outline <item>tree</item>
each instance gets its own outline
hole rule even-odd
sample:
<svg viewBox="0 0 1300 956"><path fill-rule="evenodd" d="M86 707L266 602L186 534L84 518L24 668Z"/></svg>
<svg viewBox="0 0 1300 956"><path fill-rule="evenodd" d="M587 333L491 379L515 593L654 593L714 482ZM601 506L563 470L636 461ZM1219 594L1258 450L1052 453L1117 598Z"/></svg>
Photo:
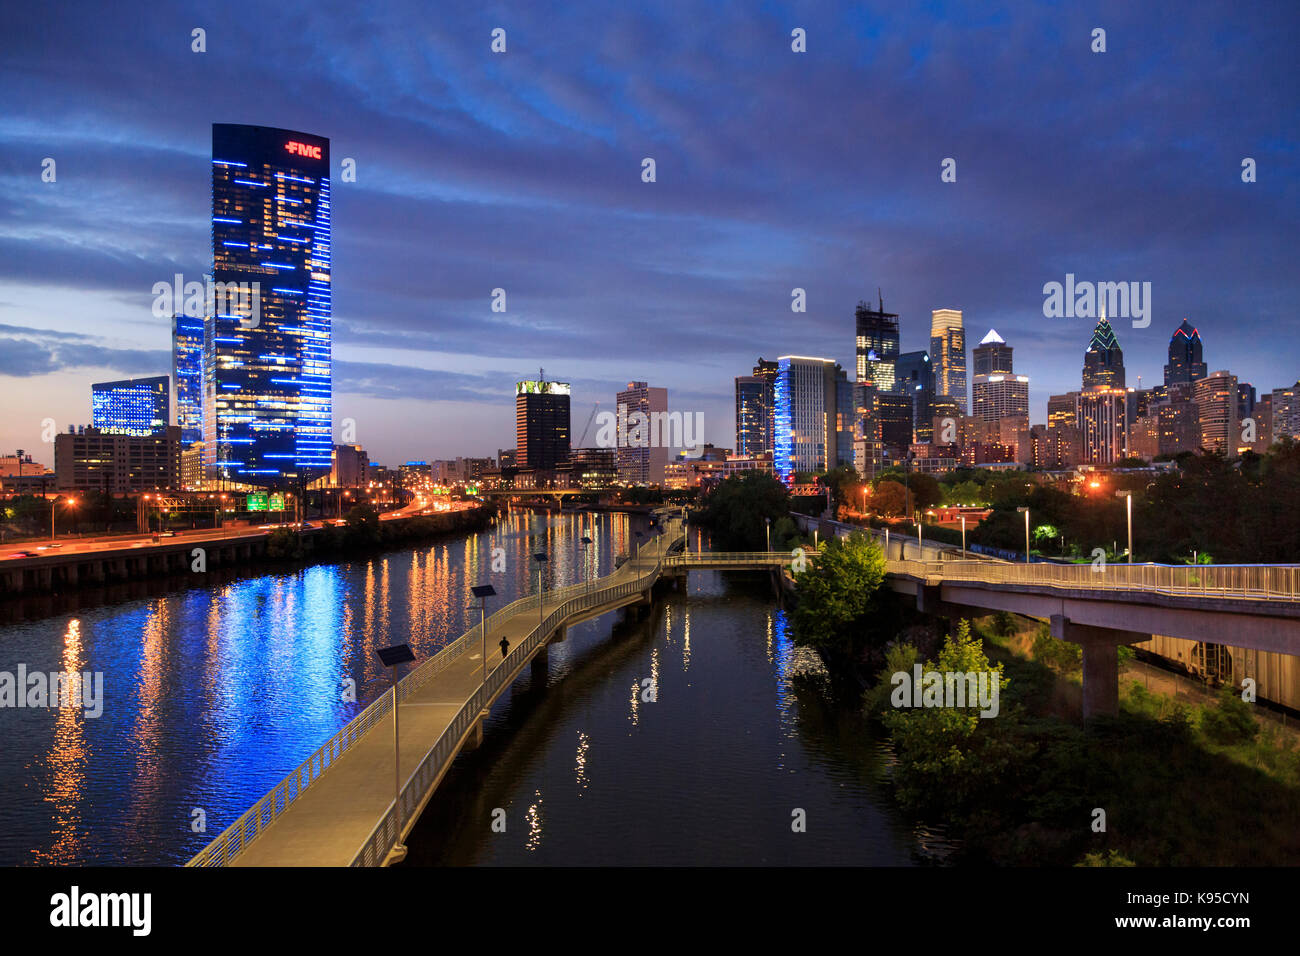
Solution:
<svg viewBox="0 0 1300 956"><path fill-rule="evenodd" d="M872 510L881 515L899 515L903 513L906 507L907 493L904 485L894 481L886 480L878 483L871 497L871 504Z"/></svg>
<svg viewBox="0 0 1300 956"><path fill-rule="evenodd" d="M355 545L372 546L378 544L381 539L380 519L378 511L370 504L362 503L354 506L347 513L345 521L349 543Z"/></svg>
<svg viewBox="0 0 1300 956"><path fill-rule="evenodd" d="M881 548L862 534L855 533L844 539L830 538L822 545L819 556L804 572L798 574L798 603L792 617L794 641L831 655L849 656L855 654L865 636L876 593L885 578L885 561Z"/></svg>
<svg viewBox="0 0 1300 956"><path fill-rule="evenodd" d="M717 541L724 549L741 550L761 550L766 547L767 537L766 520L774 521L787 515L789 511L790 496L785 486L772 475L760 472L748 472L741 475L729 477L717 485L704 499L700 520L711 528Z"/></svg>
<svg viewBox="0 0 1300 956"><path fill-rule="evenodd" d="M855 469L849 465L843 465L829 471L817 480L824 486L831 488L833 504L836 511L841 507L861 502L861 481Z"/></svg>
<svg viewBox="0 0 1300 956"><path fill-rule="evenodd" d="M898 760L895 770L895 780L901 802L917 810L938 802L962 806L969 804L974 796L995 784L1012 761L1015 749L1010 736L1002 734L998 725L1006 718L980 718L980 703L967 701L965 706L890 707L881 718L890 731ZM991 665L983 650L981 641L972 635L968 622L962 619L955 634L948 637L935 663L924 669L942 674L989 674L1001 693L1007 685L1001 664ZM881 681L892 682L893 674L886 671Z"/></svg>

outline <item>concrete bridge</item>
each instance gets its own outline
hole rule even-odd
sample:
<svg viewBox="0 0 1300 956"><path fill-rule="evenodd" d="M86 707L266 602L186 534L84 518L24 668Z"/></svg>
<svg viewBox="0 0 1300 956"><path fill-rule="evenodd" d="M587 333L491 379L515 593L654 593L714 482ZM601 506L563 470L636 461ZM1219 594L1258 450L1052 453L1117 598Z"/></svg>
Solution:
<svg viewBox="0 0 1300 956"><path fill-rule="evenodd" d="M1205 565L1187 566L1111 563L1095 568L1090 564L1016 563L972 556L948 545L928 545L915 538L821 520L817 523L827 536L844 537L855 531L868 533L887 549L887 585L896 592L914 596L921 611L951 618L980 616L1000 610L1049 621L1053 637L1081 645L1083 656L1083 716L1118 712L1118 646L1147 642L1154 634L1292 655L1300 655L1300 565Z"/></svg>
<svg viewBox="0 0 1300 956"><path fill-rule="evenodd" d="M189 866L374 866L396 861L405 853L399 848L458 753L478 746L492 704L531 662L545 655L550 641L563 641L568 627L621 607L650 603L652 587L662 576L674 550L685 542L685 523L680 514L663 509L659 517L664 533L642 544L617 570L602 578L514 600L397 682L400 798L394 800L394 691L387 692L351 721L190 861ZM503 637L509 641L508 652L500 659L494 651ZM769 556L769 565L782 556Z"/></svg>

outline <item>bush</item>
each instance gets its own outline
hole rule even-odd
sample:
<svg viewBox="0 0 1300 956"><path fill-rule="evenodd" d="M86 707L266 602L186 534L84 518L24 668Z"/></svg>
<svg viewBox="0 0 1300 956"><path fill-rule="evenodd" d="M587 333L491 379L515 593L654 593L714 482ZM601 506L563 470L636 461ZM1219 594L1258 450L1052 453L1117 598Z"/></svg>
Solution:
<svg viewBox="0 0 1300 956"><path fill-rule="evenodd" d="M1042 625L1036 633L1032 647L1033 657L1063 674L1082 669L1082 649L1079 645L1053 638L1047 625Z"/></svg>
<svg viewBox="0 0 1300 956"><path fill-rule="evenodd" d="M1225 685L1218 694L1217 706L1205 706L1200 712L1200 730L1211 742L1223 745L1232 745L1252 741L1259 734L1259 727L1252 713L1252 705L1243 700L1233 686Z"/></svg>

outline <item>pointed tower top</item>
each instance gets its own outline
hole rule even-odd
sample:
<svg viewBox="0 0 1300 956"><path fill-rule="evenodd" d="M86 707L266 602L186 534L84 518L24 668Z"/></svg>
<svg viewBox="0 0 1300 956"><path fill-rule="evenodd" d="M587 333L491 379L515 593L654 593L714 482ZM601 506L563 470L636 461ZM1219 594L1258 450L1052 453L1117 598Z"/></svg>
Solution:
<svg viewBox="0 0 1300 956"><path fill-rule="evenodd" d="M1005 340L993 329L992 328L980 342L981 345L992 344L1005 344Z"/></svg>

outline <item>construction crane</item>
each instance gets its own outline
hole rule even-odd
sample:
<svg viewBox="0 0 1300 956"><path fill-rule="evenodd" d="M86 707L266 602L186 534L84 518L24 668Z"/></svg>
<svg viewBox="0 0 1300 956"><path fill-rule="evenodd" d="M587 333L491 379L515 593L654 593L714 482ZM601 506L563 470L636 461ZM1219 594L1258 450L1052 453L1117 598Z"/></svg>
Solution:
<svg viewBox="0 0 1300 956"><path fill-rule="evenodd" d="M579 448L584 447L585 439L594 418L598 410L599 402L597 401L594 405L591 413L584 428L584 430L575 446Z"/></svg>

